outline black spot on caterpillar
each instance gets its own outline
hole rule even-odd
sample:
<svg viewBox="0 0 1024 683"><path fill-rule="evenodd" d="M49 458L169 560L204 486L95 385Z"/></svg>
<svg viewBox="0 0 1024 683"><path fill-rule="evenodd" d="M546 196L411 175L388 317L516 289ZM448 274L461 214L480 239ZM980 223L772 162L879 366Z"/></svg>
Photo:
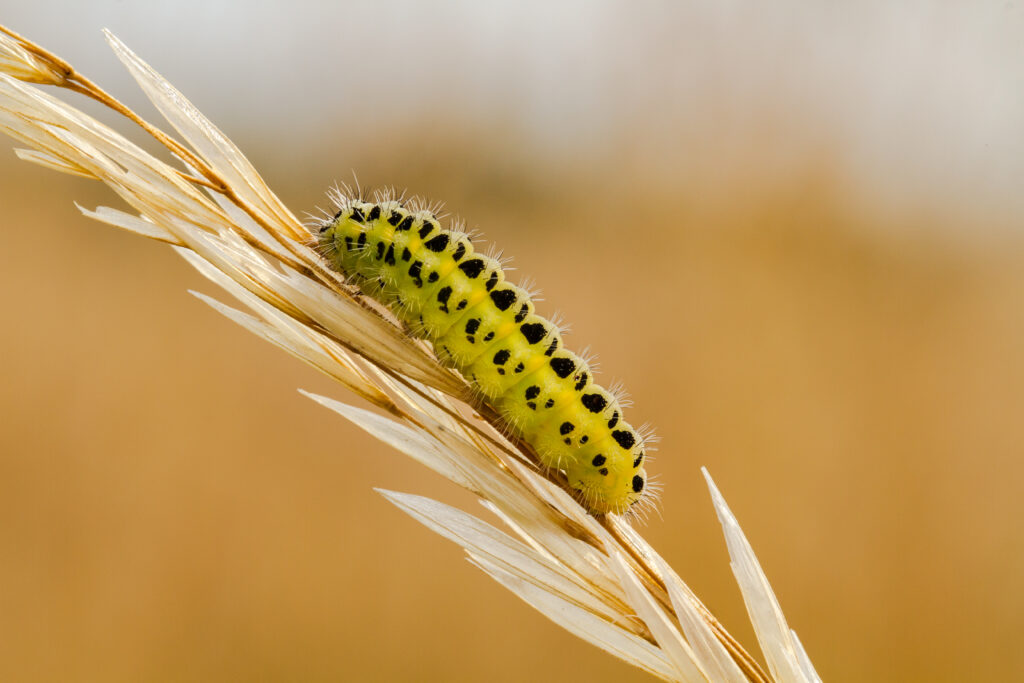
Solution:
<svg viewBox="0 0 1024 683"><path fill-rule="evenodd" d="M591 413L601 413L606 407L608 402L605 396L600 393L591 393L582 395L581 402Z"/></svg>
<svg viewBox="0 0 1024 683"><path fill-rule="evenodd" d="M561 335L554 325L536 314L528 293L507 282L499 262L475 252L471 241L463 234L441 228L435 217L427 211L409 211L397 201L369 202L344 199L339 211L320 227L319 247L332 266L392 310L415 334L431 342L443 363L459 371L534 450L546 466L562 470L591 513L624 512L641 498L646 481L643 440L631 426L620 419L621 407L608 391L595 383L585 361L562 347Z"/></svg>
<svg viewBox="0 0 1024 683"><path fill-rule="evenodd" d="M558 376L563 379L569 376L575 369L575 362L570 358L558 357L560 358L553 358L550 362L551 367L553 368Z"/></svg>
<svg viewBox="0 0 1024 683"><path fill-rule="evenodd" d="M542 340L546 336L547 332L545 326L541 323L528 323L523 325L519 328L522 334L530 344L535 344Z"/></svg>
<svg viewBox="0 0 1024 683"><path fill-rule="evenodd" d="M504 311L508 310L516 300L516 292L511 289L502 289L500 290L495 290L490 292L490 296L495 305L499 310Z"/></svg>
<svg viewBox="0 0 1024 683"><path fill-rule="evenodd" d="M483 270L485 265L482 259L473 259L459 264L459 269L469 277L474 278L478 277Z"/></svg>

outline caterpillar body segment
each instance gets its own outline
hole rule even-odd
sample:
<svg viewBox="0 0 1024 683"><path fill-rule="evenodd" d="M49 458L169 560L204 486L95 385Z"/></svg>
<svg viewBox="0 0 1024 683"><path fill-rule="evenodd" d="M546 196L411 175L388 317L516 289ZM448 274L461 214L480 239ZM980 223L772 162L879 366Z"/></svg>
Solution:
<svg viewBox="0 0 1024 683"><path fill-rule="evenodd" d="M529 294L507 281L497 260L477 253L467 235L444 229L430 211L407 211L398 201L368 202L345 199L336 215L320 225L318 244L332 266L358 284L365 293L388 306L417 335L431 342L439 359L469 380L520 436L533 446L544 465L562 470L592 513L625 512L642 497L647 479L644 467L644 442L638 433L623 419L620 405L608 391L593 382L592 372L584 361L563 346L561 335L553 324L536 314Z"/></svg>

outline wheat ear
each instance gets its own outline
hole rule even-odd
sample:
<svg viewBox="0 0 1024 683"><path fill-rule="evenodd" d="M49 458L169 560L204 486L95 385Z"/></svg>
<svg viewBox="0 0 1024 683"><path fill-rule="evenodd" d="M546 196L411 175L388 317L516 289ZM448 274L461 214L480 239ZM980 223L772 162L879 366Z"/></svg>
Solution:
<svg viewBox="0 0 1024 683"><path fill-rule="evenodd" d="M31 147L16 151L22 159L108 184L135 212L107 208L81 209L86 216L168 244L200 272L226 290L249 310L244 312L197 293L198 297L231 319L331 377L384 413L372 412L320 396L306 395L478 496L484 506L506 527L505 531L442 503L410 494L381 491L385 498L430 528L462 546L474 564L564 628L633 665L668 681L820 681L794 632L790 630L750 546L709 475L704 473L724 532L736 575L767 666L767 672L718 622L679 577L624 518L588 515L556 476L546 477L526 445L507 439L497 416L478 400L462 379L438 363L427 347L408 336L389 313L358 296L340 275L327 269L311 245L311 234L270 190L239 150L177 91L108 31L107 41L152 102L180 136L180 141L151 125L48 50L0 26L0 129ZM117 111L159 141L176 159L177 167L153 157L118 133L36 86L48 85L86 95Z"/></svg>

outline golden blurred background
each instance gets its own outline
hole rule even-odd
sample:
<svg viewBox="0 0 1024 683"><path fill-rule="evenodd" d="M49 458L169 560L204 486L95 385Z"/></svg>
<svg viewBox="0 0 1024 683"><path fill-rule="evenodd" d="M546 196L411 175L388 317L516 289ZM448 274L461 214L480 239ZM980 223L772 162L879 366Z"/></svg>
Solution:
<svg viewBox="0 0 1024 683"><path fill-rule="evenodd" d="M633 422L650 421L662 439L654 470L665 486L661 509L643 531L733 632L756 649L699 467L707 466L736 513L818 671L826 681L1024 680L1023 420L1024 380L1024 105L1021 8L1012 3L718 3L383 2L26 3L3 0L0 21L48 46L147 115L152 112L101 40L106 25L182 90L242 148L296 213L326 204L324 190L356 173L364 186L394 185L440 201L505 250L544 289L543 313L565 312L573 344L599 353L604 380L622 379L634 399ZM642 681L645 676L555 627L465 562L460 551L387 504L371 487L421 493L475 511L471 498L297 394L297 387L353 400L318 375L209 310L185 291L218 292L167 248L83 219L73 205L119 204L105 188L18 162L5 141L0 156L0 374L0 681Z"/></svg>

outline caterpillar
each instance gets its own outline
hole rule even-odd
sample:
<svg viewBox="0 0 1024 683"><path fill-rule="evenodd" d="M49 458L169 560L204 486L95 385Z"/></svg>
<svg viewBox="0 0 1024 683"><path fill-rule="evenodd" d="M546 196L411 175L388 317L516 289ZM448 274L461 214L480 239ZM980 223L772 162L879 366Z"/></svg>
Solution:
<svg viewBox="0 0 1024 683"><path fill-rule="evenodd" d="M502 417L510 429L533 447L544 466L561 470L591 514L624 513L643 496L646 483L644 438L623 419L620 402L595 382L587 362L564 347L558 327L536 313L530 294L506 281L500 262L476 251L467 233L442 228L433 211L409 209L403 201L380 197L374 203L338 195L333 197L338 212L319 223L318 248L330 265L360 287L364 293L385 305L418 337L430 341L440 362L458 371Z"/></svg>

